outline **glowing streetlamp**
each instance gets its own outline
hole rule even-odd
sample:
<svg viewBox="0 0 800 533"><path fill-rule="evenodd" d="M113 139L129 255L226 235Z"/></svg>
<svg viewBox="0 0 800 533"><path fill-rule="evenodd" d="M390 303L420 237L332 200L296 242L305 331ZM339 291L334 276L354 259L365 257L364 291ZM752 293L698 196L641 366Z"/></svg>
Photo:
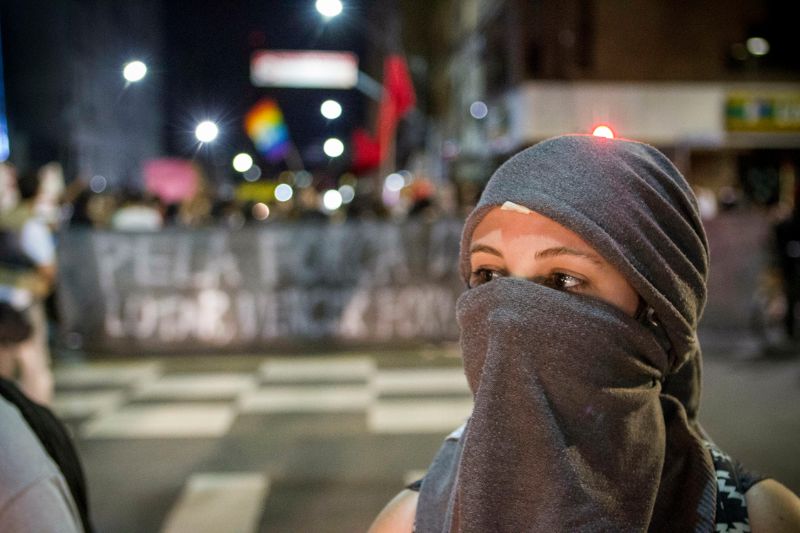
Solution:
<svg viewBox="0 0 800 533"><path fill-rule="evenodd" d="M342 12L343 8L342 2L339 0L317 0L315 6L318 12L328 19L338 16Z"/></svg>
<svg viewBox="0 0 800 533"><path fill-rule="evenodd" d="M198 141L202 143L209 143L215 140L219 133L219 128L213 121L207 120L198 124L195 130L195 135Z"/></svg>
<svg viewBox="0 0 800 533"><path fill-rule="evenodd" d="M142 80L147 75L147 68L146 64L138 60L134 60L125 64L123 68L123 77L127 82L134 83Z"/></svg>
<svg viewBox="0 0 800 533"><path fill-rule="evenodd" d="M342 195L338 190L332 189L325 192L323 196L323 205L326 210L330 211L334 211L341 207L342 203Z"/></svg>
<svg viewBox="0 0 800 533"><path fill-rule="evenodd" d="M233 168L237 171L242 173L246 172L252 168L253 164L253 158L249 154L245 153L239 153L233 158L232 163Z"/></svg>
<svg viewBox="0 0 800 533"><path fill-rule="evenodd" d="M325 100L320 107L320 111L323 116L328 119L331 120L335 119L341 116L342 112L342 107L337 101L333 100Z"/></svg>
<svg viewBox="0 0 800 533"><path fill-rule="evenodd" d="M763 56L769 53L770 49L769 42L765 39L761 37L752 37L747 39L746 44L747 51L754 56Z"/></svg>
<svg viewBox="0 0 800 533"><path fill-rule="evenodd" d="M344 151L344 145L340 139L334 138L330 138L325 141L323 147L324 153L329 157L334 158L338 157L342 155Z"/></svg>

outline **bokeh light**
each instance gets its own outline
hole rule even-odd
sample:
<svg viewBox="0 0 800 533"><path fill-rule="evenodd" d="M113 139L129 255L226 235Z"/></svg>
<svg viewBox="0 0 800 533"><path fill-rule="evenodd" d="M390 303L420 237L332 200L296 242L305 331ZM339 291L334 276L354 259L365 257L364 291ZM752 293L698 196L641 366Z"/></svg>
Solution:
<svg viewBox="0 0 800 533"><path fill-rule="evenodd" d="M135 60L125 64L123 68L123 76L125 80L132 83L140 81L147 75L147 66L141 61Z"/></svg>
<svg viewBox="0 0 800 533"><path fill-rule="evenodd" d="M295 173L294 180L295 185L299 188L304 188L310 186L313 181L313 177L308 171L302 170Z"/></svg>
<svg viewBox="0 0 800 533"><path fill-rule="evenodd" d="M342 202L345 204L352 202L355 196L355 191L354 187L348 184L343 184L345 185L340 186L338 190L342 198Z"/></svg>
<svg viewBox="0 0 800 533"><path fill-rule="evenodd" d="M611 139L615 138L615 134L613 130L609 126L605 125L597 125L593 130L592 134L595 136Z"/></svg>
<svg viewBox="0 0 800 533"><path fill-rule="evenodd" d="M89 185L90 189L93 193L99 194L103 192L107 188L108 182L104 176L100 175L96 175L91 178Z"/></svg>
<svg viewBox="0 0 800 533"><path fill-rule="evenodd" d="M752 37L747 39L746 44L747 51L754 56L763 56L769 53L770 49L769 42L765 39L761 37Z"/></svg>
<svg viewBox="0 0 800 533"><path fill-rule="evenodd" d="M325 141L323 148L324 152L328 157L334 158L338 157L342 155L344 151L344 145L340 139L336 138L330 138Z"/></svg>
<svg viewBox="0 0 800 533"><path fill-rule="evenodd" d="M253 165L253 158L249 154L245 153L239 153L233 158L232 163L234 169L239 172L243 173L249 170Z"/></svg>
<svg viewBox="0 0 800 533"><path fill-rule="evenodd" d="M254 219L261 221L266 220L270 214L270 209L264 202L260 202L253 205L251 212Z"/></svg>
<svg viewBox="0 0 800 533"><path fill-rule="evenodd" d="M293 197L293 190L291 186L285 183L280 183L276 188L274 192L275 199L280 202L285 202L289 200Z"/></svg>
<svg viewBox="0 0 800 533"><path fill-rule="evenodd" d="M318 12L327 18L331 18L337 16L342 12L343 8L342 2L339 0L317 0L315 5Z"/></svg>
<svg viewBox="0 0 800 533"><path fill-rule="evenodd" d="M199 123L195 130L195 135L198 140L203 143L208 143L214 141L217 137L219 133L218 126L213 121L207 120Z"/></svg>
<svg viewBox="0 0 800 533"><path fill-rule="evenodd" d="M323 116L327 119L332 120L340 117L342 113L342 107L337 101L333 100L326 100L321 104L320 111Z"/></svg>
<svg viewBox="0 0 800 533"><path fill-rule="evenodd" d="M386 189L393 192L397 192L401 190L405 185L405 179L401 174L397 173L392 173L386 177L384 185Z"/></svg>
<svg viewBox="0 0 800 533"><path fill-rule="evenodd" d="M247 170L243 174L244 179L249 182L254 182L258 180L261 176L262 172L261 168L257 165L253 165Z"/></svg>
<svg viewBox="0 0 800 533"><path fill-rule="evenodd" d="M323 196L323 206L329 211L334 211L342 205L343 201L342 196L338 190L332 189L326 191Z"/></svg>
<svg viewBox="0 0 800 533"><path fill-rule="evenodd" d="M488 107L484 102L480 101L474 101L470 106L469 110L472 117L476 119L480 120L484 118L488 115Z"/></svg>

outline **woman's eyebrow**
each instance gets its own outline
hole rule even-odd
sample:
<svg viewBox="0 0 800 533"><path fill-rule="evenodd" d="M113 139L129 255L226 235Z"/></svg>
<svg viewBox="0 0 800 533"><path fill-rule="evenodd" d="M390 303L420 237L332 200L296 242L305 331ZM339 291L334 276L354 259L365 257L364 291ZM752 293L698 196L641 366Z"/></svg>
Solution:
<svg viewBox="0 0 800 533"><path fill-rule="evenodd" d="M536 259L555 257L563 255L571 255L585 258L593 262L602 267L605 265L601 258L595 254L568 247L562 247L554 247L538 251L535 255Z"/></svg>
<svg viewBox="0 0 800 533"><path fill-rule="evenodd" d="M499 257L503 257L501 252L494 248L490 246L483 244L474 244L470 249L470 254L481 252L490 254Z"/></svg>

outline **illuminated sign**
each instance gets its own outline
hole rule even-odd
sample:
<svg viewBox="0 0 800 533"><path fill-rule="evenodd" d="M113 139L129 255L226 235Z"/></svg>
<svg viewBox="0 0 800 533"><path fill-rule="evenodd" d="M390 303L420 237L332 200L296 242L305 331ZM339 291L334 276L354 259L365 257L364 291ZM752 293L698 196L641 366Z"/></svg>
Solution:
<svg viewBox="0 0 800 533"><path fill-rule="evenodd" d="M351 89L356 85L358 77L358 60L356 55L350 52L314 51L259 51L254 53L251 59L251 81L255 86L270 87L319 88Z"/></svg>
<svg viewBox="0 0 800 533"><path fill-rule="evenodd" d="M763 132L800 131L800 93L793 92L770 94L761 94L745 92L736 92L728 95L726 103L726 126L729 131L758 131Z"/></svg>

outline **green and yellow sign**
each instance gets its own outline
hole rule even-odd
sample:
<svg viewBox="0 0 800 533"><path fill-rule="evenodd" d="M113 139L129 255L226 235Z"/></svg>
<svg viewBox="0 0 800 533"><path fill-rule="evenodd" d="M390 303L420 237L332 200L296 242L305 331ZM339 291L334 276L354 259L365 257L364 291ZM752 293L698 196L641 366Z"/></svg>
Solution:
<svg viewBox="0 0 800 533"><path fill-rule="evenodd" d="M800 92L794 92L763 94L748 92L738 92L729 94L726 101L726 129L730 131L755 132L800 132Z"/></svg>

